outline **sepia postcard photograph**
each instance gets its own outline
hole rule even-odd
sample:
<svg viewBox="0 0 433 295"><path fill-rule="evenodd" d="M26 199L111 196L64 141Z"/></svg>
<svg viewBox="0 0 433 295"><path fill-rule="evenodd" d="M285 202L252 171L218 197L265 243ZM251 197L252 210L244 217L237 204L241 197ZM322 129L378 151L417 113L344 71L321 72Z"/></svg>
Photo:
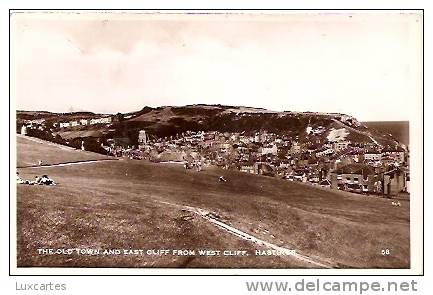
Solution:
<svg viewBox="0 0 433 295"><path fill-rule="evenodd" d="M11 149L10 186L10 270L15 274L238 274L410 274L421 275L423 269L423 10L310 10L196 10L10 10L10 145Z"/></svg>

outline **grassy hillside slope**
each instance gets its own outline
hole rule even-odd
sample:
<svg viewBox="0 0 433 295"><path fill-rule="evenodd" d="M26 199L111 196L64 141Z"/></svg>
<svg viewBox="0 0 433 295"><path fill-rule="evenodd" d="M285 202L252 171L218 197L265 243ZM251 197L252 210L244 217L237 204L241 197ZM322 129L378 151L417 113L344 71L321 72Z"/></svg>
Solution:
<svg viewBox="0 0 433 295"><path fill-rule="evenodd" d="M200 217L183 210L176 205L197 207L210 211L222 221L259 238L285 248L294 249L303 255L341 267L356 268L409 268L409 202L402 202L402 207L394 208L389 200L330 191L277 179L212 168L208 168L201 172L187 171L176 165L147 163L143 161L123 160L61 167L31 168L19 169L23 178L32 178L36 174L48 174L60 184L54 187L18 185L17 201L18 211L17 230L18 240L17 257L19 266L80 266L87 267L100 266L123 267L245 267L302 268L313 266L290 257L271 256L265 257L254 256L255 249L267 249L229 234ZM37 254L35 250L42 247L65 247L155 249L187 249L248 250L251 256L243 257L186 257L168 256L160 257L138 256L45 256ZM25 154L30 145L23 145L18 141L19 156ZM381 254L381 249L390 249L392 253L388 257ZM217 182L221 174L229 180L225 183ZM44 151L47 156L56 153Z"/></svg>
<svg viewBox="0 0 433 295"><path fill-rule="evenodd" d="M80 151L70 147L56 144L36 138L18 135L17 136L17 167L25 167L37 165L39 160L42 160L43 164L53 164L69 162L84 161L91 160L110 159L111 157L91 152Z"/></svg>

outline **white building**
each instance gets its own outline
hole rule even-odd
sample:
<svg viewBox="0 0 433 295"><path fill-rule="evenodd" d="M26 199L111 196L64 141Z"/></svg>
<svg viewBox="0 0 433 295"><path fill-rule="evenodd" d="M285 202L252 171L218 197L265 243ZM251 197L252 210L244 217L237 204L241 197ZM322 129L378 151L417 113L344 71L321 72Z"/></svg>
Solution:
<svg viewBox="0 0 433 295"><path fill-rule="evenodd" d="M294 141L292 144L290 152L293 154L301 153L300 152L301 150L301 146L299 145L297 141Z"/></svg>
<svg viewBox="0 0 433 295"><path fill-rule="evenodd" d="M317 152L316 151L316 156L319 157L320 157L332 154L334 153L334 150L330 148L324 148L326 149L321 150Z"/></svg>
<svg viewBox="0 0 433 295"><path fill-rule="evenodd" d="M220 145L220 152L222 153L226 153L230 151L232 147L231 144L227 143L224 143Z"/></svg>
<svg viewBox="0 0 433 295"><path fill-rule="evenodd" d="M254 166L252 165L243 165L242 167L241 165L240 171L242 172L254 174Z"/></svg>
<svg viewBox="0 0 433 295"><path fill-rule="evenodd" d="M110 117L101 117L103 118L99 118L91 119L90 122L91 125L96 124L110 124L112 122L112 118Z"/></svg>
<svg viewBox="0 0 433 295"><path fill-rule="evenodd" d="M138 144L141 145L146 145L147 143L147 135L145 130L141 130L139 131Z"/></svg>
<svg viewBox="0 0 433 295"><path fill-rule="evenodd" d="M338 142L334 142L333 147L335 151L339 151L347 149L350 143L350 141L336 141Z"/></svg>
<svg viewBox="0 0 433 295"><path fill-rule="evenodd" d="M21 135L27 135L27 126L23 125L21 128Z"/></svg>
<svg viewBox="0 0 433 295"><path fill-rule="evenodd" d="M382 156L381 152L371 151L367 152L365 152L364 157L365 160L368 161L381 161Z"/></svg>
<svg viewBox="0 0 433 295"><path fill-rule="evenodd" d="M261 153L262 155L271 154L276 155L278 150L277 151L277 146L275 145L273 145L269 147L265 147L261 148Z"/></svg>
<svg viewBox="0 0 433 295"><path fill-rule="evenodd" d="M68 122L60 122L59 124L60 128L65 128L70 127L70 123Z"/></svg>
<svg viewBox="0 0 433 295"><path fill-rule="evenodd" d="M384 149L386 150L382 150L382 156L387 156L391 157L397 161L397 162L402 163L403 163L405 158L405 154L404 150L400 149Z"/></svg>
<svg viewBox="0 0 433 295"><path fill-rule="evenodd" d="M46 120L44 119L36 119L34 120L30 120L29 123L32 124L41 124Z"/></svg>

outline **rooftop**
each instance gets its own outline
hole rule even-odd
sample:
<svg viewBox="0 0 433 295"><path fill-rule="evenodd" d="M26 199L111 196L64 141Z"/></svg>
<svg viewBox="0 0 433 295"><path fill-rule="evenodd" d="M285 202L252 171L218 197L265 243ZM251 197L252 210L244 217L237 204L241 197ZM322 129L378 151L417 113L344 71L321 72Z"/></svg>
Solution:
<svg viewBox="0 0 433 295"><path fill-rule="evenodd" d="M373 175L376 173L375 172L374 168L368 165L356 163L352 163L354 164L349 164L342 167L334 171L333 173L342 174L361 174L365 177L369 175Z"/></svg>

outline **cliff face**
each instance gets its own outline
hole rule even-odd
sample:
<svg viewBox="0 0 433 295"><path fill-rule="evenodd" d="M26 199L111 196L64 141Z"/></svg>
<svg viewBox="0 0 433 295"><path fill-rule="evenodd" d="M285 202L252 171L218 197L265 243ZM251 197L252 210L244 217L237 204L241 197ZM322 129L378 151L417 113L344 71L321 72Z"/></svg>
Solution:
<svg viewBox="0 0 433 295"><path fill-rule="evenodd" d="M385 146L395 146L400 144L392 135L381 132L374 129L370 129L355 118L345 114L310 112L276 112L258 108L216 105L191 105L187 106L167 106L155 108L145 107L140 111L116 115L117 120L110 126L97 126L99 133L93 134L102 134L106 137L128 137L133 144L138 138L138 131L144 129L153 137L167 137L188 131L209 131L254 133L258 131L265 131L293 137L298 136L300 141L325 141L331 137L338 135L342 139L346 139L356 143L374 143ZM34 112L19 112L17 114L17 121L45 118L49 121L59 121L79 118L81 114L87 118L100 115L89 113L67 113L63 114ZM76 134L79 138L82 131L90 128L95 132L95 126L89 127L81 126ZM68 130L68 138L74 135ZM62 137L62 130L57 133Z"/></svg>
<svg viewBox="0 0 433 295"><path fill-rule="evenodd" d="M400 144L390 135L382 133L374 129L369 129L355 118L346 114L309 112L276 112L257 108L214 105L190 105L192 106L174 107L167 106L156 108L146 108L136 113L131 113L124 119L114 125L116 134L128 134L135 137L139 129L145 129L151 134L157 137L172 136L189 130L196 131L243 132L252 134L258 131L265 131L294 137L298 136L300 141L325 141L335 134L345 134L342 138L358 143L376 143L383 146Z"/></svg>

